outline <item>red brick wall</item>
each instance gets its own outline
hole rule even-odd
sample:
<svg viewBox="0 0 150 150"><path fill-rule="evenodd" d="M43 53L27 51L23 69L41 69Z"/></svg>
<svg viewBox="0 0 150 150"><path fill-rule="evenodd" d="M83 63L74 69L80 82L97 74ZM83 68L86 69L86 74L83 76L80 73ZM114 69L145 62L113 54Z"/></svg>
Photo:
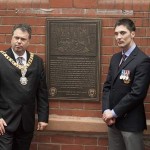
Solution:
<svg viewBox="0 0 150 150"><path fill-rule="evenodd" d="M93 18L102 19L101 49L101 86L106 78L110 59L113 53L119 50L116 46L113 35L113 26L115 22L118 18L124 17L128 17L134 20L137 27L137 31L135 40L140 48L146 53L150 55L150 0L84 0L26 0L22 1L18 0L0 0L0 50L6 49L10 46L11 30L13 25L17 23L23 23L23 22L31 24L33 30L32 41L29 50L37 54L45 60L45 55L46 47L45 43L46 33L46 18L51 17L74 17ZM105 135L86 134L86 135L81 133L77 134L73 134L53 133L49 131L44 133L36 133L32 146L31 150L95 150L107 150L107 139ZM50 101L50 114L53 114L69 116L90 117L101 117L101 102L93 102L59 101ZM133 15L114 14L103 14L99 13L100 9L109 11L112 10L133 10ZM150 89L148 95L145 101L147 119L150 119ZM53 10L46 14L42 14L38 9L51 9ZM35 11L30 12L31 8L34 8Z"/></svg>

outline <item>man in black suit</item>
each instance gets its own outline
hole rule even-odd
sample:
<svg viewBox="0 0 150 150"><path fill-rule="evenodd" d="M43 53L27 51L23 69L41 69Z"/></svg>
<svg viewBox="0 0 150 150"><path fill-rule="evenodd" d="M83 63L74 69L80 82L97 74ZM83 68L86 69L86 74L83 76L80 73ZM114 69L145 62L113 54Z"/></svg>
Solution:
<svg viewBox="0 0 150 150"><path fill-rule="evenodd" d="M133 21L129 19L124 18L117 21L114 28L115 32L115 38L118 45L121 49L121 52L114 54L112 57L110 64L107 78L104 84L103 90L102 103L102 109L103 115L102 117L104 121L108 126L109 150L144 150L143 137L143 130L146 129L146 119L144 107L144 100L147 94L150 82L150 58L140 50L137 46L134 41L136 27Z"/></svg>
<svg viewBox="0 0 150 150"><path fill-rule="evenodd" d="M46 84L46 80L44 68L42 59L36 55L27 51L30 42L31 36L31 27L26 24L19 24L14 26L12 33L11 46L12 47L5 51L0 51L0 150L29 150L29 149L33 136L35 121L35 108L37 109L38 121L37 130L43 130L48 124L49 107L48 98L48 93Z"/></svg>

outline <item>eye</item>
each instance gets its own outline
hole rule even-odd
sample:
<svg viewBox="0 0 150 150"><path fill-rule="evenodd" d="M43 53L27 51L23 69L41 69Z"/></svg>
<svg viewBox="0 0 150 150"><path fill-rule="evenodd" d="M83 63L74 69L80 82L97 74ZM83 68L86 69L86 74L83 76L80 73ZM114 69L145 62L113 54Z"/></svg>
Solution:
<svg viewBox="0 0 150 150"><path fill-rule="evenodd" d="M14 38L17 40L20 38L15 36Z"/></svg>
<svg viewBox="0 0 150 150"><path fill-rule="evenodd" d="M125 31L121 31L120 34L123 35L127 33Z"/></svg>
<svg viewBox="0 0 150 150"><path fill-rule="evenodd" d="M118 32L115 32L114 35L117 36L118 34Z"/></svg>
<svg viewBox="0 0 150 150"><path fill-rule="evenodd" d="M25 38L21 38L22 41L26 41L26 39Z"/></svg>

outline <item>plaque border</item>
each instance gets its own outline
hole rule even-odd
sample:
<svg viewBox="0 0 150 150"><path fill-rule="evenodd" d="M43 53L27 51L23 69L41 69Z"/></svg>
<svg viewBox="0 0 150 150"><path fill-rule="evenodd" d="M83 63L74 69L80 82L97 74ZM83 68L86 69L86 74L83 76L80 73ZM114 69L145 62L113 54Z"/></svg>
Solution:
<svg viewBox="0 0 150 150"><path fill-rule="evenodd" d="M46 18L46 71L47 83L49 83L49 78L48 78L50 74L49 69L49 63L47 63L49 59L50 54L49 53L50 45L49 43L50 39L50 35L48 34L50 30L50 23L53 22L53 23L60 22L76 22L74 23L79 22L84 23L91 22L89 23L94 22L97 24L97 41L98 39L97 43L98 51L97 56L98 54L97 59L98 62L97 67L97 82L100 84L97 84L97 97L95 98L79 98L81 99L77 98L65 97L61 97L51 98L49 93L48 95L49 99L49 100L53 100L70 101L80 101L89 102L100 101L101 93L100 95L101 91L101 60L100 49L101 45L100 41L101 37L101 19L93 18L88 19L84 18L55 18L51 17L53 18ZM49 90L50 85L46 85L48 86L48 92Z"/></svg>

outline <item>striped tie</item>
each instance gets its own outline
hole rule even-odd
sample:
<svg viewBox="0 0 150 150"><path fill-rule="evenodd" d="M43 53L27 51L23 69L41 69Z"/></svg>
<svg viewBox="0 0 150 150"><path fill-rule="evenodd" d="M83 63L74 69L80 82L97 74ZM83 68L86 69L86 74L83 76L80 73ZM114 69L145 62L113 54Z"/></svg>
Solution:
<svg viewBox="0 0 150 150"><path fill-rule="evenodd" d="M121 67L121 66L124 62L125 61L127 56L124 54L123 53L122 58L120 62L119 67Z"/></svg>
<svg viewBox="0 0 150 150"><path fill-rule="evenodd" d="M23 57L19 57L17 58L18 62L19 65L23 65Z"/></svg>

